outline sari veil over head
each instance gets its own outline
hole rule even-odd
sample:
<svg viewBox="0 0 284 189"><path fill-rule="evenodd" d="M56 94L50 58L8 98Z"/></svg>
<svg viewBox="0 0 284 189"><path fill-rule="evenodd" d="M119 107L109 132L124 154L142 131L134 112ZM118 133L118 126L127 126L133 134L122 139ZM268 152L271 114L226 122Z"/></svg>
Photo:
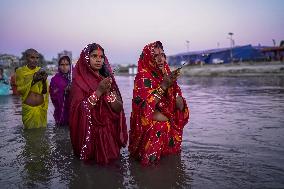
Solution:
<svg viewBox="0 0 284 189"><path fill-rule="evenodd" d="M110 160L119 158L119 151L121 147L125 147L127 143L127 131L125 115L123 110L119 113L115 113L111 108L109 104L106 100L103 94L93 109L88 109L87 103L87 99L97 88L100 82L106 77L111 77L113 81L112 84L112 89L121 97L118 87L112 74L112 71L107 58L104 53L104 49L99 45L94 43L86 46L82 51L79 59L74 70L71 92L70 119L70 132L71 140L75 154L84 160L94 160L98 163L108 163ZM90 53L98 48L101 49L104 55L104 62L102 67L99 71L100 74L96 74L92 69L90 65Z"/></svg>
<svg viewBox="0 0 284 189"><path fill-rule="evenodd" d="M69 98L70 94L65 90L68 85L71 84L71 70L67 73L63 73L60 69L60 64L63 59L67 60L68 61L70 66L70 70L72 69L71 64L72 66L71 61L69 57L67 56L62 56L58 61L58 71L55 76L51 79L50 86L49 91L50 89L50 96L55 109L53 114L55 121L57 125L68 125L69 121L69 110L70 100Z"/></svg>
<svg viewBox="0 0 284 189"><path fill-rule="evenodd" d="M160 40L145 46L138 62L138 72L135 78L134 84L132 104L132 111L130 121L130 125L129 140L130 138L129 148L130 154L141 161L142 164L146 165L152 162L159 160L162 154L177 153L179 152L182 138L182 132L183 128L188 121L189 115L189 111L186 104L186 101L183 99L185 107L183 111L178 111L176 108L176 96L182 96L182 93L176 81L172 85L161 99L159 103L163 105L163 109L159 111L164 114L169 120L165 122L155 121L152 118L153 114L157 107L155 99L155 94L157 94L157 90L163 80L164 74L170 74L170 69L166 61L162 70L156 65L154 58L155 58L154 53L155 48L164 48Z"/></svg>

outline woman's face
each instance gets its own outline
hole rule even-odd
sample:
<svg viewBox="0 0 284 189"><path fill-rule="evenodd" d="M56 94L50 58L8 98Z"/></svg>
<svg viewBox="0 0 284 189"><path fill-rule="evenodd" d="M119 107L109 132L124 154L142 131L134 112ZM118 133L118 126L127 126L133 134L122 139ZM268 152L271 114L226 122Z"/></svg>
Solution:
<svg viewBox="0 0 284 189"><path fill-rule="evenodd" d="M164 68L165 60L166 60L164 52L162 48L155 48L154 51L154 61L158 68L162 70Z"/></svg>
<svg viewBox="0 0 284 189"><path fill-rule="evenodd" d="M59 68L61 72L65 74L69 72L70 68L70 66L68 60L64 59L62 59L59 64Z"/></svg>
<svg viewBox="0 0 284 189"><path fill-rule="evenodd" d="M39 62L39 54L37 52L33 51L32 51L28 53L27 56L27 66L31 69L35 69Z"/></svg>
<svg viewBox="0 0 284 189"><path fill-rule="evenodd" d="M95 71L97 71L101 69L104 62L104 58L103 51L100 49L95 49L97 50L93 50L90 54L90 64L91 68Z"/></svg>

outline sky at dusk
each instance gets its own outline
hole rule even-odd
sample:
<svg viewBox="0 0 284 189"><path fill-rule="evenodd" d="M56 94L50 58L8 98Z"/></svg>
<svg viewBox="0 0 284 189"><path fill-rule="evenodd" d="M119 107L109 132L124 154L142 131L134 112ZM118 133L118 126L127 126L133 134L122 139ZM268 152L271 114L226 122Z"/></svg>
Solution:
<svg viewBox="0 0 284 189"><path fill-rule="evenodd" d="M57 57L57 53L63 50L72 51L74 58L78 57L81 51L87 44L95 42L100 44L104 48L105 52L111 63L137 63L138 58L144 46L149 43L158 40L162 41L166 55L171 55L187 51L186 40L189 40L189 51L203 50L221 47L229 47L228 32L234 32L235 45L273 45L272 39L275 39L277 46L284 37L284 0L145 0L141 1L135 0L48 0L44 1L38 0L0 0L0 53L6 53L20 56L23 51L28 48L34 48L44 55L47 60Z"/></svg>

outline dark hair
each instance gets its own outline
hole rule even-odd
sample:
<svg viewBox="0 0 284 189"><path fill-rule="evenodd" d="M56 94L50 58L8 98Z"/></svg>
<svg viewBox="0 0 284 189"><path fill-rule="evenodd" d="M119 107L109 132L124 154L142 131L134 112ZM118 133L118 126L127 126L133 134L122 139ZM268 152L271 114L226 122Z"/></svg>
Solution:
<svg viewBox="0 0 284 189"><path fill-rule="evenodd" d="M0 69L2 72L3 74L4 70L1 66Z"/></svg>
<svg viewBox="0 0 284 189"><path fill-rule="evenodd" d="M89 53L90 51L90 53L95 50L99 50L98 49L102 50L104 58L104 62L101 69L99 71L100 75L105 76L103 77L107 77L111 75L110 74L105 64L106 57L105 56L104 50L99 44L93 43L92 45L91 43L90 49Z"/></svg>
<svg viewBox="0 0 284 189"><path fill-rule="evenodd" d="M160 41L156 41L155 44L155 48L162 48L160 49L164 50L163 47L162 43Z"/></svg>
<svg viewBox="0 0 284 189"><path fill-rule="evenodd" d="M61 57L60 58L58 62L58 65L60 65L61 61L66 60L68 61L69 65L71 65L71 60L69 56L66 55Z"/></svg>
<svg viewBox="0 0 284 189"><path fill-rule="evenodd" d="M156 48L160 48L164 51L162 43L160 41L156 41L154 47ZM164 53L164 58L166 58L166 55Z"/></svg>
<svg viewBox="0 0 284 189"><path fill-rule="evenodd" d="M38 53L38 51L32 48L30 48L26 50L25 51L24 53L27 55L30 55L32 53Z"/></svg>

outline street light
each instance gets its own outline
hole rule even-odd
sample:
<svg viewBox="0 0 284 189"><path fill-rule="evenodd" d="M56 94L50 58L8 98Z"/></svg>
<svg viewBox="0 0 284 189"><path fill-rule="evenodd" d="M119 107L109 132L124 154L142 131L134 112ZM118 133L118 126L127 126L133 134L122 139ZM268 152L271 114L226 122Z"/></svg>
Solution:
<svg viewBox="0 0 284 189"><path fill-rule="evenodd" d="M233 56L232 49L234 44L233 35L235 33L230 32L227 34L231 37L229 37L230 41L230 57L232 63L233 61Z"/></svg>
<svg viewBox="0 0 284 189"><path fill-rule="evenodd" d="M190 41L188 40L186 40L187 54L188 58L187 62L188 61L189 64L189 45Z"/></svg>
<svg viewBox="0 0 284 189"><path fill-rule="evenodd" d="M276 47L276 43L275 39L272 39L274 47L275 45Z"/></svg>

